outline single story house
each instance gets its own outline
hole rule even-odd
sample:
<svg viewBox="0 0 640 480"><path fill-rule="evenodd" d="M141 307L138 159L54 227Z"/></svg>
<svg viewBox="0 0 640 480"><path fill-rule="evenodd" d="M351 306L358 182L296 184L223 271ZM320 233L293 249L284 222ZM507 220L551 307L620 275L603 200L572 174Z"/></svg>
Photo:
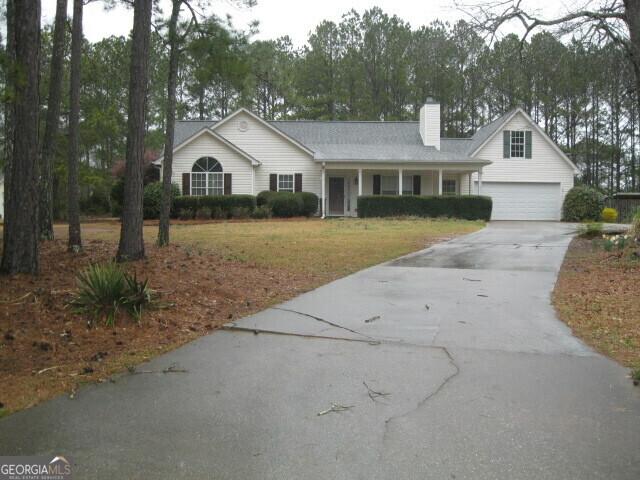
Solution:
<svg viewBox="0 0 640 480"><path fill-rule="evenodd" d="M563 198L573 185L577 167L522 109L517 108L481 128L471 138L441 138L440 104L429 98L420 111L420 121L314 121L298 120L266 121L246 109L240 109L218 121L180 121L176 123L172 180L180 186L184 195L256 194L263 190L294 191L311 191L319 196L322 216L357 216L357 200L360 195L459 195L478 194L491 196L494 202L492 220L560 220Z"/></svg>

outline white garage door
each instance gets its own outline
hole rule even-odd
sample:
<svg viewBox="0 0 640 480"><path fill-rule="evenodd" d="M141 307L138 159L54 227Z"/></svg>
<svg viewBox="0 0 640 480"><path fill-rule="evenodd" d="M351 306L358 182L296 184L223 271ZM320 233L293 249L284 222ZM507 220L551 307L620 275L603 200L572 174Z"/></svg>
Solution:
<svg viewBox="0 0 640 480"><path fill-rule="evenodd" d="M482 182L482 195L493 197L493 203L492 220L560 220L561 198L560 183L520 183L498 182Z"/></svg>

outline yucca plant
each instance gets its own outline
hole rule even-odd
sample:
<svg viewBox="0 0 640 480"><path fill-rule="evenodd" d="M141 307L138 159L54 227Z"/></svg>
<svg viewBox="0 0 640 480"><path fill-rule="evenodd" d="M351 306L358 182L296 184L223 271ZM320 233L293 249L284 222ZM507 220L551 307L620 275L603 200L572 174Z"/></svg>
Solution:
<svg viewBox="0 0 640 480"><path fill-rule="evenodd" d="M113 326L118 314L121 309L139 321L144 307L152 304L154 300L154 292L149 288L147 280L138 281L136 275L130 276L120 266L113 262L101 264L93 264L77 275L78 290L68 304L74 311L88 316L91 324L103 319L107 326Z"/></svg>
<svg viewBox="0 0 640 480"><path fill-rule="evenodd" d="M148 279L138 282L136 273L132 276L126 273L124 275L126 286L126 295L124 299L123 305L127 312L139 322L142 316L143 308L154 305L156 293L148 286Z"/></svg>
<svg viewBox="0 0 640 480"><path fill-rule="evenodd" d="M78 313L89 315L91 323L103 318L107 325L113 325L120 306L123 300L126 285L124 273L117 264L111 262L103 264L93 264L77 275L78 292L73 297L69 304L72 309Z"/></svg>

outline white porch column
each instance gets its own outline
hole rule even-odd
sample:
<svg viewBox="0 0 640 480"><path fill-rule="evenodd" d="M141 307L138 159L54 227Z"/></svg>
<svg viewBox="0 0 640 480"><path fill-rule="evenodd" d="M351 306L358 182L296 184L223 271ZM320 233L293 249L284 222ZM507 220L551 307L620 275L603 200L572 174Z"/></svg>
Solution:
<svg viewBox="0 0 640 480"><path fill-rule="evenodd" d="M399 179L398 183L399 191L399 195L402 195L403 189L403 169L399 169L398 171Z"/></svg>
<svg viewBox="0 0 640 480"><path fill-rule="evenodd" d="M478 195L481 195L482 185L482 169L479 169L478 172Z"/></svg>
<svg viewBox="0 0 640 480"><path fill-rule="evenodd" d="M321 218L325 219L326 215L326 202L325 197L326 199L325 178L325 165L323 164L321 168Z"/></svg>
<svg viewBox="0 0 640 480"><path fill-rule="evenodd" d="M443 170L441 169L439 169L438 174L438 195L440 195L440 197L443 193Z"/></svg>
<svg viewBox="0 0 640 480"><path fill-rule="evenodd" d="M252 166L251 185L251 195L255 195L255 166Z"/></svg>
<svg viewBox="0 0 640 480"><path fill-rule="evenodd" d="M363 172L361 168L359 168L358 171L358 196L362 196L363 192Z"/></svg>

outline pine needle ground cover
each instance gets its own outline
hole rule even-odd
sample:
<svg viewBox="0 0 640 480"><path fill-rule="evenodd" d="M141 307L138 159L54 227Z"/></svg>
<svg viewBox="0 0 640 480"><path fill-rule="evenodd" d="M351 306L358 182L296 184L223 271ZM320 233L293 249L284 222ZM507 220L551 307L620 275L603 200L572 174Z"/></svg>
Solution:
<svg viewBox="0 0 640 480"><path fill-rule="evenodd" d="M640 369L640 259L633 254L639 247L630 244L622 250L605 251L599 239L589 239L578 237L573 240L568 249L553 295L553 302L560 318L568 324L575 334L598 351L635 370Z"/></svg>
<svg viewBox="0 0 640 480"><path fill-rule="evenodd" d="M108 264L115 255L119 233L119 222L83 223L84 250L79 254L68 253L66 246L66 225L55 225L57 241L41 243L41 271L38 277L23 275L0 278L0 381L3 386L0 396L0 416L29 407L59 394L72 395L82 383L112 381L115 373L133 370L137 364L215 330L225 323L256 312L352 272L425 247L431 244L482 228L483 223L445 220L343 219L322 221L315 218L240 222L177 223L172 229L172 246L156 248L157 224L145 225L147 259L124 265L124 269L156 292L162 308L146 309L138 321L129 315L119 317L112 322L98 321L70 307L78 288L77 275L93 264Z"/></svg>

